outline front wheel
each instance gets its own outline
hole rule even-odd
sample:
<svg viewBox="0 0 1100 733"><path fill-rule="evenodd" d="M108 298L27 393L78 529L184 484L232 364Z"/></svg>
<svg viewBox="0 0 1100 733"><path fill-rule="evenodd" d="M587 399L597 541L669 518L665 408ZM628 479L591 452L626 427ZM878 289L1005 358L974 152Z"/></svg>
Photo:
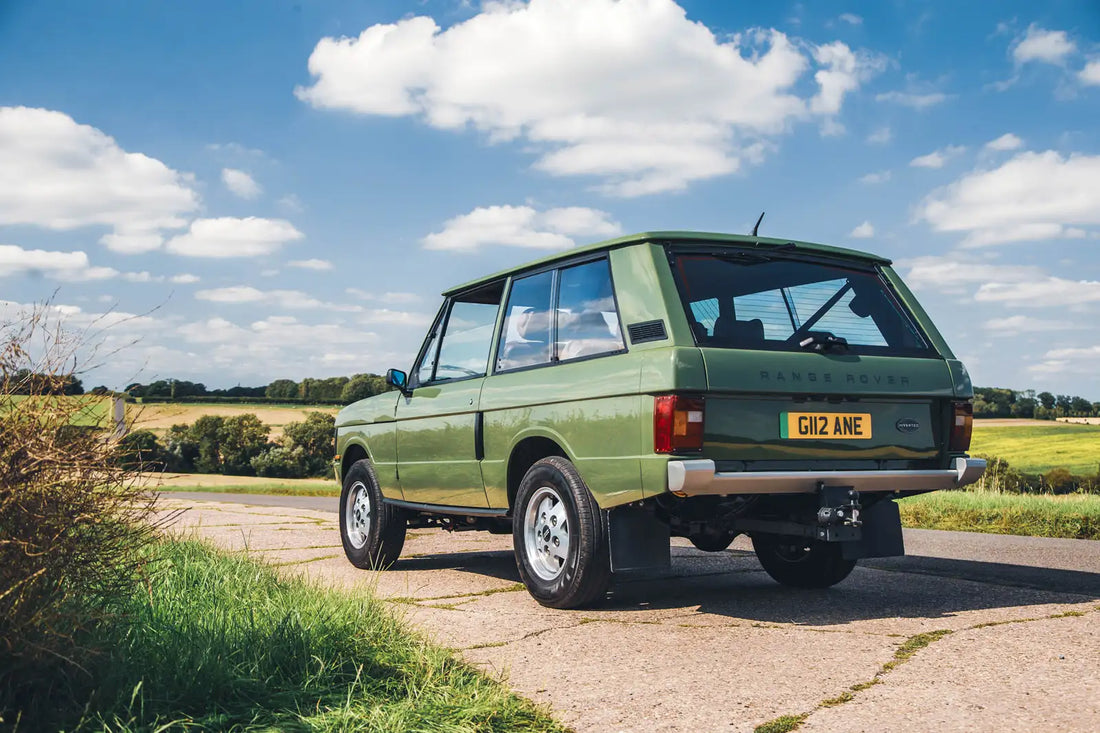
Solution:
<svg viewBox="0 0 1100 733"><path fill-rule="evenodd" d="M805 538L764 534L752 535L753 547L761 564L769 575L780 584L801 588L828 588L844 580L855 567L856 561L843 558L841 545L837 543L827 543Z"/></svg>
<svg viewBox="0 0 1100 733"><path fill-rule="evenodd" d="M374 470L369 461L364 459L354 463L345 476L340 501L340 529L342 542L346 555L353 565L360 568L383 568L398 560L405 539L407 524L405 517L400 510L384 503Z"/></svg>
<svg viewBox="0 0 1100 733"><path fill-rule="evenodd" d="M607 534L601 511L573 464L566 459L554 456L537 461L527 472L518 489L513 514L513 539L519 573L530 594L542 605L555 608L579 608L601 599L610 584L611 576Z"/></svg>

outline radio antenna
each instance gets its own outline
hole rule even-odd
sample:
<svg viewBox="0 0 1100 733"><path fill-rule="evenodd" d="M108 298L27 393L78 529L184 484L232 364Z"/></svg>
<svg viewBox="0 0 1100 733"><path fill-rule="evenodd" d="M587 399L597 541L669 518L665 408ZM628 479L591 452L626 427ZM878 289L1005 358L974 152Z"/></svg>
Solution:
<svg viewBox="0 0 1100 733"><path fill-rule="evenodd" d="M752 236L754 237L758 236L758 230L761 223L764 217L765 213L766 212L762 212L752 230Z"/></svg>

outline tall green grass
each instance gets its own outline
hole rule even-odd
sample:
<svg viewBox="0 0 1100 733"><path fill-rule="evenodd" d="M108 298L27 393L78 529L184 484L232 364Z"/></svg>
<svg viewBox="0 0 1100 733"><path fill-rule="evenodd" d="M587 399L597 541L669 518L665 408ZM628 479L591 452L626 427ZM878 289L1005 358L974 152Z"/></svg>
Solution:
<svg viewBox="0 0 1100 733"><path fill-rule="evenodd" d="M1013 468L1029 473L1044 473L1056 468L1064 468L1075 474L1087 476L1096 475L1100 466L1100 426L1064 423L1052 421L1049 425L999 426L983 426L978 420L974 426L971 454L994 455L1007 460Z"/></svg>
<svg viewBox="0 0 1100 733"><path fill-rule="evenodd" d="M3 724L10 725L21 715L18 730L66 730L159 731L163 730L396 731L553 731L564 729L544 712L438 647L411 633L383 604L365 592L351 595L322 590L303 581L280 579L273 570L241 557L223 555L197 542L165 541L153 547L147 591L121 603L111 620L79 640L98 651L85 662L89 676L58 663L21 688L0 690L8 711Z"/></svg>
<svg viewBox="0 0 1100 733"><path fill-rule="evenodd" d="M1068 495L1060 496L965 492L936 492L903 499L899 503L903 524L908 527L1077 539L1100 539L1100 495Z"/></svg>

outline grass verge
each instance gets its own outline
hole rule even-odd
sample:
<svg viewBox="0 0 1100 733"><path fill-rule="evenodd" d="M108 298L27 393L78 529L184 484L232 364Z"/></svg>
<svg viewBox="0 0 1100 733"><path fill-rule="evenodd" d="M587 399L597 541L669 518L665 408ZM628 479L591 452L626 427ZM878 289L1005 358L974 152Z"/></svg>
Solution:
<svg viewBox="0 0 1100 733"><path fill-rule="evenodd" d="M24 689L0 689L0 701L8 711L3 726L16 723L12 703L22 705L18 730L97 730L140 731L185 730L560 731L565 729L535 705L411 632L377 599L325 591L303 581L282 579L271 569L246 558L226 556L196 542L164 541L153 547L150 565L153 571L146 593L128 599L112 618L79 641L97 651L86 666L94 676L58 663L24 682Z"/></svg>
<svg viewBox="0 0 1100 733"><path fill-rule="evenodd" d="M1100 540L1100 495L1067 495L1059 496L1003 494L971 492L935 492L899 500L902 522L906 527L1076 539Z"/></svg>
<svg viewBox="0 0 1100 733"><path fill-rule="evenodd" d="M157 492L194 492L275 495L339 497L340 493L339 487L335 487L332 482L319 482L315 485L284 484L279 482L275 482L268 484L238 484L230 483L222 485L168 485L157 487Z"/></svg>

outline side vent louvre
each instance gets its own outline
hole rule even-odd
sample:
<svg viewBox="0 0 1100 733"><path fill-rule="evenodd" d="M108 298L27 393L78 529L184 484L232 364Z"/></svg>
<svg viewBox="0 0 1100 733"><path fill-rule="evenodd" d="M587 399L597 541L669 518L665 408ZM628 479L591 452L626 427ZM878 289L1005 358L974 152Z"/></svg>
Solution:
<svg viewBox="0 0 1100 733"><path fill-rule="evenodd" d="M668 339L663 320L655 320L631 324L627 328L630 338L632 344L663 340Z"/></svg>

